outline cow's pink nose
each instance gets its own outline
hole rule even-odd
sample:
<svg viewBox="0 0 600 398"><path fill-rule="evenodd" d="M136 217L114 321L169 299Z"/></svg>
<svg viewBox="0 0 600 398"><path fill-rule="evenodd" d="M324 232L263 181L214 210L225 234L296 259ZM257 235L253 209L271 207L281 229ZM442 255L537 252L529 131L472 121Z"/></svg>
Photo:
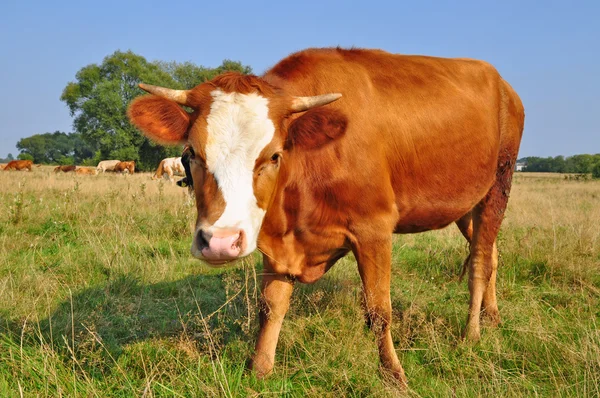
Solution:
<svg viewBox="0 0 600 398"><path fill-rule="evenodd" d="M204 240L204 246L201 251L206 260L219 262L224 261L229 261L238 258L242 251L243 241L243 232L240 230L233 231L229 230L227 231L216 231L211 234L201 231L199 231L198 235L202 235L202 239Z"/></svg>

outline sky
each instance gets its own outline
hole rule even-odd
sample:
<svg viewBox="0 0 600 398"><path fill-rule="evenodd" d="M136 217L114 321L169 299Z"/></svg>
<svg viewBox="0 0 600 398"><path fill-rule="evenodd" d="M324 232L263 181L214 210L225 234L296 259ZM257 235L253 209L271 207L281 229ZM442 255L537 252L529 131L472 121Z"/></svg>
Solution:
<svg viewBox="0 0 600 398"><path fill-rule="evenodd" d="M216 67L225 59L240 61L259 75L289 54L305 48L331 46L377 48L396 53L475 58L491 62L519 94L525 106L526 121L520 156L568 156L581 153L600 153L600 1L399 1L256 1L113 1L49 1L3 0L0 5L0 159L10 153L17 155L16 142L21 138L45 132L72 131L72 119L66 106L59 98L67 83L74 80L78 70L87 65L102 62L103 58L117 50L130 50L150 60L190 62L208 67Z"/></svg>

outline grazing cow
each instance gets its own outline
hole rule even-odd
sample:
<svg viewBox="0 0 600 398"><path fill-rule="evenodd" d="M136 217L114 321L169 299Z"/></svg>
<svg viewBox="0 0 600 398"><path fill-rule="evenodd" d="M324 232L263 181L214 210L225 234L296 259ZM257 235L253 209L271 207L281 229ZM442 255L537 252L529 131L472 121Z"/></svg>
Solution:
<svg viewBox="0 0 600 398"><path fill-rule="evenodd" d="M352 250L363 284L367 321L375 333L381 362L398 379L405 383L404 372L394 349L390 325L392 317L390 294L392 233L413 233L442 228L455 221L471 247L468 259L470 301L465 334L470 341L480 338L480 313L490 316L493 325L499 322L495 288L498 257L496 239L507 202L524 123L524 110L518 95L490 64L475 60L396 55L377 50L309 49L285 58L261 77L227 73L187 91L143 85L139 86L152 94L136 99L129 108L129 119L151 139L170 145L188 143L192 152L190 163L198 213L191 251L194 256L216 267L252 253L258 246L264 261L259 332L252 367L260 377L272 371L276 345L295 281L310 283L319 279L336 261ZM193 109L190 114L179 105Z"/></svg>
<svg viewBox="0 0 600 398"><path fill-rule="evenodd" d="M117 163L114 168L114 172L119 173L124 173L126 172L130 174L133 174L135 170L135 162L133 161L122 161L118 163Z"/></svg>
<svg viewBox="0 0 600 398"><path fill-rule="evenodd" d="M57 173L61 171L66 173L68 172L72 172L76 171L76 166L74 165L60 165L62 166L57 166L54 170L55 173Z"/></svg>
<svg viewBox="0 0 600 398"><path fill-rule="evenodd" d="M102 172L103 173L107 171L114 171L114 167L119 163L120 163L120 160L105 160L99 162L96 168L97 172L98 173Z"/></svg>
<svg viewBox="0 0 600 398"><path fill-rule="evenodd" d="M87 167L78 167L75 171L76 174L83 175L95 175L97 174L97 170L93 168Z"/></svg>
<svg viewBox="0 0 600 398"><path fill-rule="evenodd" d="M32 171L32 169L33 161L29 160L13 160L8 163L4 168L4 170L8 171L9 170L27 170Z"/></svg>
<svg viewBox="0 0 600 398"><path fill-rule="evenodd" d="M170 158L166 158L161 161L155 173L151 179L160 179L166 174L169 180L172 181L174 175L185 176L185 171L180 157L174 157Z"/></svg>

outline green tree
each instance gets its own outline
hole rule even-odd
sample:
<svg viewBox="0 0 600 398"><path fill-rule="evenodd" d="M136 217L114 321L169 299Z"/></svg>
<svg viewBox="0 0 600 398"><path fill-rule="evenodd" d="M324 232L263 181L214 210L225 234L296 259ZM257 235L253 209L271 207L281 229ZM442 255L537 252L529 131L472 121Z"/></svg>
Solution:
<svg viewBox="0 0 600 398"><path fill-rule="evenodd" d="M41 134L37 134L32 136L21 139L17 142L16 147L20 150L19 159L23 159L23 156L27 155L29 160L33 160L37 163L49 163L49 158L48 158L46 149L48 148L46 136Z"/></svg>
<svg viewBox="0 0 600 398"><path fill-rule="evenodd" d="M16 147L20 150L20 158L26 156L38 163L78 164L94 156L94 151L82 140L81 135L77 133L69 134L58 131L52 133L38 134L18 140Z"/></svg>
<svg viewBox="0 0 600 398"><path fill-rule="evenodd" d="M592 168L594 164L594 156L587 154L583 154L579 155L575 155L567 158L567 172L574 173L579 173L583 174L592 172Z"/></svg>
<svg viewBox="0 0 600 398"><path fill-rule="evenodd" d="M250 73L251 69L236 62L226 60L219 68L211 69L195 65L189 62L183 63L148 62L145 58L130 51L126 52L117 51L105 58L100 65L92 64L81 69L76 75L76 81L68 83L60 98L66 103L74 120L74 130L79 133L96 160L110 159L135 160L140 170L153 169L163 157L180 155L181 148L167 148L152 143L135 129L129 122L126 113L127 107L132 99L144 92L137 86L141 82L178 89L190 88L205 81L224 71L233 70L243 73Z"/></svg>
<svg viewBox="0 0 600 398"><path fill-rule="evenodd" d="M592 177L595 179L600 179L600 161L599 161L593 166L592 171Z"/></svg>
<svg viewBox="0 0 600 398"><path fill-rule="evenodd" d="M30 160L34 161L34 159L32 155L27 153L20 153L17 158L20 160Z"/></svg>

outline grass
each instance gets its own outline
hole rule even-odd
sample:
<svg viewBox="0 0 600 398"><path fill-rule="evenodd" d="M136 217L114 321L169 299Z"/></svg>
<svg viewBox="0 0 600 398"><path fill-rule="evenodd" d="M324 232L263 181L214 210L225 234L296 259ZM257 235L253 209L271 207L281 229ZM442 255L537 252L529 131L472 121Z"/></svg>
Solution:
<svg viewBox="0 0 600 398"><path fill-rule="evenodd" d="M83 176L54 173L44 166L31 172L0 172L0 396L96 396L100 397L201 396L399 396L396 386L381 375L373 334L364 326L361 304L360 281L353 257L343 258L323 279L312 285L297 285L279 342L275 373L266 380L258 380L244 368L252 352L257 327L257 285L262 267L258 255L233 268L213 270L189 256L190 232L196 209L184 190L164 181L151 181L150 174ZM408 396L600 396L600 182L521 174L515 177L509 208L499 239L500 258L498 298L503 323L498 329L484 328L479 344L466 344L459 339L466 320L468 288L457 279L468 248L455 227L422 234L397 236L394 243L392 297L394 313L393 337L409 380Z"/></svg>

